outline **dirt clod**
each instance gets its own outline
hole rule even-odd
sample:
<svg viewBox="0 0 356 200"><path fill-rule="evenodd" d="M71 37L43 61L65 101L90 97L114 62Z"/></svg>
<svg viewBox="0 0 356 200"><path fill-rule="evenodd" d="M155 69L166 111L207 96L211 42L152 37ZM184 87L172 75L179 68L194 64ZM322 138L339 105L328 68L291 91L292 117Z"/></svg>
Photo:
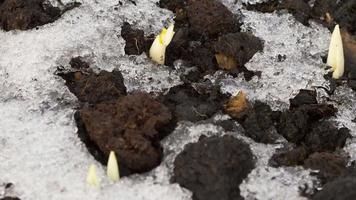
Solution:
<svg viewBox="0 0 356 200"><path fill-rule="evenodd" d="M346 128L337 129L332 123L327 121L324 121L319 123L313 124L311 131L307 134L305 140L305 144L314 152L330 151L332 152L338 149L340 149L345 145L346 139L351 137L351 136L348 129Z"/></svg>
<svg viewBox="0 0 356 200"><path fill-rule="evenodd" d="M290 107L291 109L299 107L303 105L317 104L317 98L316 100L317 95L315 90L307 90L301 89L298 94L292 99L290 99Z"/></svg>
<svg viewBox="0 0 356 200"><path fill-rule="evenodd" d="M118 101L99 103L92 107L84 107L79 111L81 119L91 141L96 144L106 157L112 149L118 157L120 167L125 175L149 171L161 163L162 153L162 149L158 141L166 134L159 131L161 128L169 123L172 117L170 111L165 106L153 99L148 94L142 93L137 93L130 95L119 98Z"/></svg>
<svg viewBox="0 0 356 200"><path fill-rule="evenodd" d="M293 148L282 148L275 153L270 160L270 165L277 167L282 166L292 166L301 165L307 168L319 170L317 174L323 184L343 174L346 170L347 158L335 152L341 152L347 139L351 137L348 128L342 128L338 129L334 122L324 120L338 112L333 105L323 104L318 104L316 97L316 92L311 90L301 90L293 99L290 99L290 109L285 111L281 115L278 127L278 132L286 138L287 140L295 145Z"/></svg>
<svg viewBox="0 0 356 200"><path fill-rule="evenodd" d="M0 5L0 27L6 31L18 29L23 30L31 29L48 23L51 23L58 19L65 11L78 7L81 3L74 3L66 5L62 10L60 8L54 7L48 3L44 0L4 0Z"/></svg>
<svg viewBox="0 0 356 200"><path fill-rule="evenodd" d="M125 49L124 49L126 54L129 55L139 55L143 53L144 52L148 53L150 47L153 41L153 36L146 38L144 35L144 31L137 29L132 28L132 27L129 23L125 22L122 27L121 34L122 38L126 41Z"/></svg>
<svg viewBox="0 0 356 200"><path fill-rule="evenodd" d="M339 178L336 180L328 183L324 186L322 190L317 193L316 194L312 199L315 200L345 200L356 199L356 191L355 189L356 185L356 181L355 177L349 176L350 177L345 177Z"/></svg>
<svg viewBox="0 0 356 200"><path fill-rule="evenodd" d="M239 31L239 23L237 18L220 2L216 0L188 0L187 13L188 20L191 28L191 31L198 35L203 36L207 35L209 37L216 37L220 33L226 33Z"/></svg>
<svg viewBox="0 0 356 200"><path fill-rule="evenodd" d="M304 165L305 168L309 168L314 170L318 170L318 176L322 181L323 183L328 182L346 173L347 169L346 167L347 163L347 159L343 156L338 155L334 153L324 152L318 153L320 152L317 152L312 154L305 160Z"/></svg>
<svg viewBox="0 0 356 200"><path fill-rule="evenodd" d="M246 33L231 33L222 36L218 38L218 40L214 45L215 52L235 59L236 67L241 67L247 63L253 56L253 55L259 51L262 51L263 47L263 44L260 39L250 34ZM238 70L235 68L230 68L232 69L227 69L230 71Z"/></svg>
<svg viewBox="0 0 356 200"><path fill-rule="evenodd" d="M272 157L269 161L269 164L274 167L285 166L290 166L303 165L304 161L304 160L308 158L308 149L304 146L300 146L292 149L285 149L277 150L277 151Z"/></svg>
<svg viewBox="0 0 356 200"><path fill-rule="evenodd" d="M270 13L275 11L276 10L280 10L285 9L295 17L297 21L298 21L305 25L309 25L308 21L310 17L311 13L311 8L306 0L284 0L280 1L276 0L271 1L259 3L253 5L249 4L245 5L245 7L249 10L255 10L266 13Z"/></svg>
<svg viewBox="0 0 356 200"><path fill-rule="evenodd" d="M224 102L229 98L225 95L221 94L218 88L209 84L200 84L200 90L198 87L194 88L193 86L186 84L173 87L169 91L165 96L161 97L163 103L169 107L177 121L185 120L195 122L209 118L220 110L222 110Z"/></svg>
<svg viewBox="0 0 356 200"><path fill-rule="evenodd" d="M245 134L249 137L253 139L257 142L268 143L275 143L278 138L280 137L277 132L276 125L275 123L279 117L279 113L272 111L270 107L266 104L258 101L254 103L253 110L250 111L246 118L242 121L242 125L246 131Z"/></svg>
<svg viewBox="0 0 356 200"><path fill-rule="evenodd" d="M70 91L77 97L79 101L83 102L87 102L92 104L104 101L115 100L121 96L126 95L126 88L124 85L123 78L121 72L117 71L110 72L106 71L100 71L99 74L94 73L90 68L85 70L76 70L75 72L63 73L59 74L62 78L66 80L66 84ZM71 64L73 68L78 68L83 69L88 68L89 65L77 58L71 60L70 64Z"/></svg>
<svg viewBox="0 0 356 200"><path fill-rule="evenodd" d="M231 136L224 136L220 138L215 136L208 138L203 135L197 143L187 144L184 149L176 158L174 162L174 174L172 181L177 183L193 192L193 200L214 200L218 199L222 200L239 199L244 199L240 196L239 185L247 176L254 167L254 161L252 153L248 145L241 141Z"/></svg>

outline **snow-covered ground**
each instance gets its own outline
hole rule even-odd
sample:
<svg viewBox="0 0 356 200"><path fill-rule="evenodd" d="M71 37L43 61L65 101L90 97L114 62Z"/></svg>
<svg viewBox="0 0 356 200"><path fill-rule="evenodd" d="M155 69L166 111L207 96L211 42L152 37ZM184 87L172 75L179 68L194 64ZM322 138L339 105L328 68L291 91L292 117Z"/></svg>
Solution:
<svg viewBox="0 0 356 200"><path fill-rule="evenodd" d="M298 188L306 184L312 185L315 179L309 176L309 172L299 167L291 168L272 168L267 166L268 159L279 145L270 145L258 144L238 133L224 133L223 128L207 123L199 123L181 122L174 132L162 142L165 149L165 159L161 165L149 173L122 178L118 183L110 183L105 176L105 168L95 161L76 135L77 130L73 116L77 103L75 96L69 92L61 78L54 75L58 65L67 66L71 57L82 56L90 62L93 68L109 70L120 69L125 79L125 83L129 91L140 90L157 92L164 91L180 83L179 74L171 71L166 67L153 64L145 55L137 56L125 56L124 51L125 42L120 35L121 27L124 21L130 22L136 27L145 30L145 34L156 33L165 25L172 21L173 15L170 11L158 8L155 4L159 0L138 0L136 6L126 0L121 7L117 0L84 0L82 6L66 13L56 22L32 30L4 32L0 30L0 198L5 195L18 196L23 200L72 199L79 199L172 200L180 200L191 199L191 193L175 184L169 183L173 167L172 163L175 157L183 148L184 144L197 140L201 134L211 135L233 134L249 143L257 159L257 166L240 186L242 195L247 199L271 200L300 199ZM310 27L303 26L289 14L264 14L242 10L245 31L251 31L265 42L264 52L256 54L247 65L249 69L262 71L262 78L254 77L252 81L246 82L242 75L236 78L226 77L219 83L224 91L234 94L243 89L251 99L265 101L275 109L287 108L289 99L297 93L299 89L325 85L323 75L325 71L320 56L326 54L331 33L325 28L312 22ZM335 120L351 129L351 133L356 137L356 125L350 121L355 118L356 104L355 92L346 87L339 87L332 98L339 110L338 115ZM88 168L92 162L97 165L103 188L99 191L87 186L85 181ZM241 5L233 0L221 0L231 11L237 13ZM356 141L350 140L345 148L351 155L352 159L356 160ZM5 191L2 185L10 182L15 185ZM277 58L278 54L286 55L286 60L279 62ZM208 77L215 81L221 73ZM325 95L321 90L320 96Z"/></svg>

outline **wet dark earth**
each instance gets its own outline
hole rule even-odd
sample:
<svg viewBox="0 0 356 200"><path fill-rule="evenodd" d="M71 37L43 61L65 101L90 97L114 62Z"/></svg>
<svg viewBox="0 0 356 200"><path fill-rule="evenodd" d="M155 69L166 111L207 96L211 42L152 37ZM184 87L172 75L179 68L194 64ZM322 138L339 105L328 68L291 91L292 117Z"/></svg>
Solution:
<svg viewBox="0 0 356 200"><path fill-rule="evenodd" d="M77 2L67 4L65 5L59 0L61 7L55 7L47 1L43 0L2 0L0 3L0 28L6 31L15 30L15 29L24 30L30 29L53 22L59 18L60 18L63 13L81 5Z"/></svg>
<svg viewBox="0 0 356 200"><path fill-rule="evenodd" d="M242 91L233 97L223 93L217 84L204 78L220 70L224 73L235 77L242 73L247 81L264 73L263 71L250 71L245 66L256 53L264 51L264 41L251 33L241 31L242 16L234 14L218 0L161 0L156 6L172 11L175 15L175 35L167 50L165 64L175 71L175 62L180 59L188 69L194 66L195 70L180 76L183 84L170 88L167 92L157 94L138 91L128 92L124 83L125 78L119 70L109 71L93 71L91 64L81 57L72 57L70 63L71 69L65 69L59 66L56 74L64 79L67 87L78 99L78 106L74 116L78 130L78 135L94 158L105 165L110 151L114 149L119 161L120 175L125 176L149 172L160 165L164 156L164 150L160 142L174 130L181 121L197 122L210 119L216 114L221 112L230 116L232 121L241 125L244 135L258 143L282 145L269 160L269 166L276 167L298 166L314 170L313 176L317 177L323 189L312 188L313 193L304 194L302 188L300 194L314 200L343 200L356 198L355 165L349 162L350 157L343 149L347 140L351 137L350 130L345 127L340 128L330 118L337 115L338 109L330 102L319 102L315 90L302 89L294 98L290 99L290 107L286 110L273 110L266 102L249 100L248 96ZM174 161L173 175L170 181L192 191L194 200L220 199L224 200L243 199L238 187L255 167L256 160L248 144L234 136L212 137L202 136L198 142L187 144ZM330 81L330 87L338 87L346 82L349 87L356 90L356 1L317 0L312 4L306 0L272 0L265 3L243 5L249 10L260 12L278 12L286 10L305 26L309 26L309 21L313 20L332 30L336 23L342 26L346 71L342 80L332 80L328 74L324 77ZM59 3L60 7L54 7L43 0L0 0L0 28L6 31L17 29L24 30L35 28L55 21L65 12L80 5L80 3L63 4ZM136 55L147 54L154 38L129 23L123 23L121 37L126 41L125 50L126 55ZM19 198L13 197L5 197L0 200L14 200Z"/></svg>

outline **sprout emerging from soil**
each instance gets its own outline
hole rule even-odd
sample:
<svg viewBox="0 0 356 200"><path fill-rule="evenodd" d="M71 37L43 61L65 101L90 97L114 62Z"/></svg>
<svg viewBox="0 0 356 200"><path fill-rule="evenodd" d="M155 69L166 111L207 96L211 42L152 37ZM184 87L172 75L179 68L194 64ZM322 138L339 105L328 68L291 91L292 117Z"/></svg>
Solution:
<svg viewBox="0 0 356 200"><path fill-rule="evenodd" d="M171 24L168 29L164 28L163 29L160 34L156 37L151 47L149 52L150 58L159 64L161 64L163 65L165 61L165 52L167 47L171 41L175 33L174 30L174 26L175 25Z"/></svg>
<svg viewBox="0 0 356 200"><path fill-rule="evenodd" d="M332 67L333 75L332 75L334 79L338 79L343 76L344 70L344 56L342 39L339 26L340 25L336 25L332 34L329 49L327 61L327 64Z"/></svg>
<svg viewBox="0 0 356 200"><path fill-rule="evenodd" d="M115 181L119 180L119 169L117 159L114 151L111 151L109 157L107 165L107 176L108 176L110 180Z"/></svg>
<svg viewBox="0 0 356 200"><path fill-rule="evenodd" d="M93 163L92 165L90 165L87 177L87 184L98 189L100 189L100 182L96 171L96 167Z"/></svg>

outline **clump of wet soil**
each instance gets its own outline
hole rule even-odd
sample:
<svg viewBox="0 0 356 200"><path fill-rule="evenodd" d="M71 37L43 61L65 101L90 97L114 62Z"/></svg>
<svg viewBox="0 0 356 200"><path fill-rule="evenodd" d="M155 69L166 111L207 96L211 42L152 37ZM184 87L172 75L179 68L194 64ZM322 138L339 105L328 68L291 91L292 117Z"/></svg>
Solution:
<svg viewBox="0 0 356 200"><path fill-rule="evenodd" d="M316 93L313 91L305 90L301 90L299 94L294 98L290 100L290 109L285 111L281 114L278 129L279 134L283 135L285 139L294 144L294 146L287 146L284 148L277 151L272 157L269 163L273 166L289 166L302 165L307 168L311 168L320 171L318 175L324 182L328 181L342 174L342 173L346 168L347 156L343 154L341 150L344 146L347 139L351 137L348 128L337 128L334 122L326 120L329 117L334 115L337 111L332 105L324 104L318 104L316 98Z"/></svg>
<svg viewBox="0 0 356 200"><path fill-rule="evenodd" d="M234 75L243 72L247 81L260 73L250 71L244 66L253 56L256 53L263 50L263 44L261 40L250 33L240 33L240 27L239 16L232 14L220 1L214 0L175 0L171 1L161 0L158 4L160 7L168 9L175 13L175 35L166 51L166 57L165 64L169 66L174 67L175 60L183 60L188 67L195 67L199 70L194 71L194 78L182 78L187 82L196 82L201 79L205 75L213 73L221 68ZM137 55L148 51L153 40L153 36L145 37L142 30L131 28L126 22L122 28L121 36L126 40L125 52L129 55Z"/></svg>
<svg viewBox="0 0 356 200"><path fill-rule="evenodd" d="M134 173L141 173L149 171L160 164L163 152L159 142L162 138L170 132L175 124L169 108L153 98L151 95L143 92L135 92L131 94L127 94L122 75L119 71L108 72L106 71L101 71L97 74L90 68L88 63L84 62L82 58L78 57L72 59L70 63L72 68L70 72L58 74L64 78L69 89L78 99L81 103L80 107L75 114L75 118L78 128L78 134L81 139L86 145L90 153L101 163L106 164L110 151L114 151L118 157L120 170L120 175L125 176Z"/></svg>
<svg viewBox="0 0 356 200"><path fill-rule="evenodd" d="M277 123L279 120L280 112L276 111L272 111L269 105L259 101L257 101L253 104L249 102L245 93L240 92L226 103L224 107L224 111L241 124L245 131L244 134L257 142L268 143L276 143L277 139L281 137L277 134Z"/></svg>
<svg viewBox="0 0 356 200"><path fill-rule="evenodd" d="M356 180L354 176L345 176L347 177L342 177L335 180L324 185L323 189L321 191L317 192L315 196L313 196L312 200L336 200L334 199L341 200L345 200L356 199L356 189L355 191L356 184Z"/></svg>
<svg viewBox="0 0 356 200"><path fill-rule="evenodd" d="M241 183L255 166L255 162L249 146L245 143L231 136L216 137L218 136L210 137L202 136L197 143L191 143L186 145L184 149L176 158L174 162L174 176L172 177L172 181L177 183L193 192L193 200L213 200L218 199L222 200L239 199L244 199L240 196L239 185Z"/></svg>
<svg viewBox="0 0 356 200"><path fill-rule="evenodd" d="M325 0L316 0L313 5L309 4L309 0L273 0L269 1L255 4L246 4L245 8L249 10L254 10L266 13L266 12L270 13L277 10L281 10L285 9L295 17L297 21L298 21L305 25L309 25L309 20L312 19L326 26L331 30L332 30L336 23L342 27L347 29L351 34L355 34L356 12L356 2L351 0L351 1Z"/></svg>
<svg viewBox="0 0 356 200"><path fill-rule="evenodd" d="M217 86L213 86L212 83L200 83L189 85L190 84L185 84L177 86L171 88L168 93L160 98L163 103L170 108L176 120L180 121L184 120L194 122L205 120L209 118L222 109L224 102L227 100L228 96L224 94L222 94Z"/></svg>
<svg viewBox="0 0 356 200"><path fill-rule="evenodd" d="M343 174L346 170L348 156L340 150L344 147L347 138L351 137L348 128L337 128L336 123L326 120L338 111L333 105L318 103L316 90L300 90L298 94L292 99L290 99L290 106L289 110L282 111L273 111L267 104L257 101L252 104L248 100L243 92L240 92L226 103L224 107L224 111L241 124L244 129L244 134L257 142L268 143L274 143L279 142L282 135L290 143L286 144L284 148L278 150L269 161L270 165L277 167L282 166L294 166L299 165L319 171L317 175L323 183L327 182Z"/></svg>
<svg viewBox="0 0 356 200"><path fill-rule="evenodd" d="M309 25L308 19L309 20L310 19L310 15L311 9L308 3L308 0L281 0L283 1L276 0L272 0L270 1L254 4L246 4L245 7L248 10L255 10L266 13L270 13L275 11L278 10L286 9L290 13L300 22L305 25Z"/></svg>
<svg viewBox="0 0 356 200"><path fill-rule="evenodd" d="M214 38L219 35L227 33L239 31L239 26L240 24L237 18L237 16L233 15L229 9L224 6L221 2L214 0L187 0L187 6L184 8L187 16L187 22L185 22L189 24L189 29L194 39L197 36L201 37Z"/></svg>
<svg viewBox="0 0 356 200"><path fill-rule="evenodd" d="M160 135L159 129L169 123L172 117L167 107L155 100L146 93L136 93L119 98L116 102L109 102L99 103L92 107L85 107L80 110L79 113L90 139L95 142L101 151L108 157L110 151L116 151L120 165L120 169L125 171L129 174L134 173L139 173L149 171L160 164L162 157L162 149L159 142L163 135Z"/></svg>
<svg viewBox="0 0 356 200"><path fill-rule="evenodd" d="M52 6L48 1L44 0L2 0L0 3L0 26L3 30L8 31L17 29L22 30L32 29L33 28L56 21L65 12L79 6L81 4L76 2L65 5L62 5L62 8Z"/></svg>
<svg viewBox="0 0 356 200"><path fill-rule="evenodd" d="M0 200L22 200L20 198L16 197L3 197L5 198L1 198Z"/></svg>
<svg viewBox="0 0 356 200"><path fill-rule="evenodd" d="M221 2L214 0L201 0L195 1L191 0L183 1L171 1L169 2L160 0L160 6L164 8L168 8L176 14L175 21L177 25L177 32L166 52L167 65L172 66L175 60L182 59L189 65L197 67L202 75L213 73L219 69L225 70L234 75L241 72L244 72L246 79L249 80L256 74L244 68L244 64L250 60L255 53L263 50L263 45L261 40L249 33L240 33L240 26L241 24L239 20L240 16L232 14ZM178 7L172 6L172 4Z"/></svg>
<svg viewBox="0 0 356 200"><path fill-rule="evenodd" d="M125 22L122 27L121 34L122 38L126 41L126 44L124 49L126 54L129 55L141 55L144 51L148 56L149 49L153 41L154 36L153 35L151 36L146 38L144 35L144 31L142 30L133 28L131 24Z"/></svg>
<svg viewBox="0 0 356 200"><path fill-rule="evenodd" d="M121 96L126 95L126 87L124 86L122 74L118 71L109 72L107 71L101 71L97 74L90 69L84 71L80 70L74 72L64 73L59 75L66 80L66 85L73 94L77 97L80 102L87 102L93 104L105 101L116 100Z"/></svg>
<svg viewBox="0 0 356 200"><path fill-rule="evenodd" d="M356 90L356 35L352 35L350 34L346 31L342 30L341 32L343 41L344 52L345 60L345 71L344 76L346 76L348 80L348 85L354 90Z"/></svg>

